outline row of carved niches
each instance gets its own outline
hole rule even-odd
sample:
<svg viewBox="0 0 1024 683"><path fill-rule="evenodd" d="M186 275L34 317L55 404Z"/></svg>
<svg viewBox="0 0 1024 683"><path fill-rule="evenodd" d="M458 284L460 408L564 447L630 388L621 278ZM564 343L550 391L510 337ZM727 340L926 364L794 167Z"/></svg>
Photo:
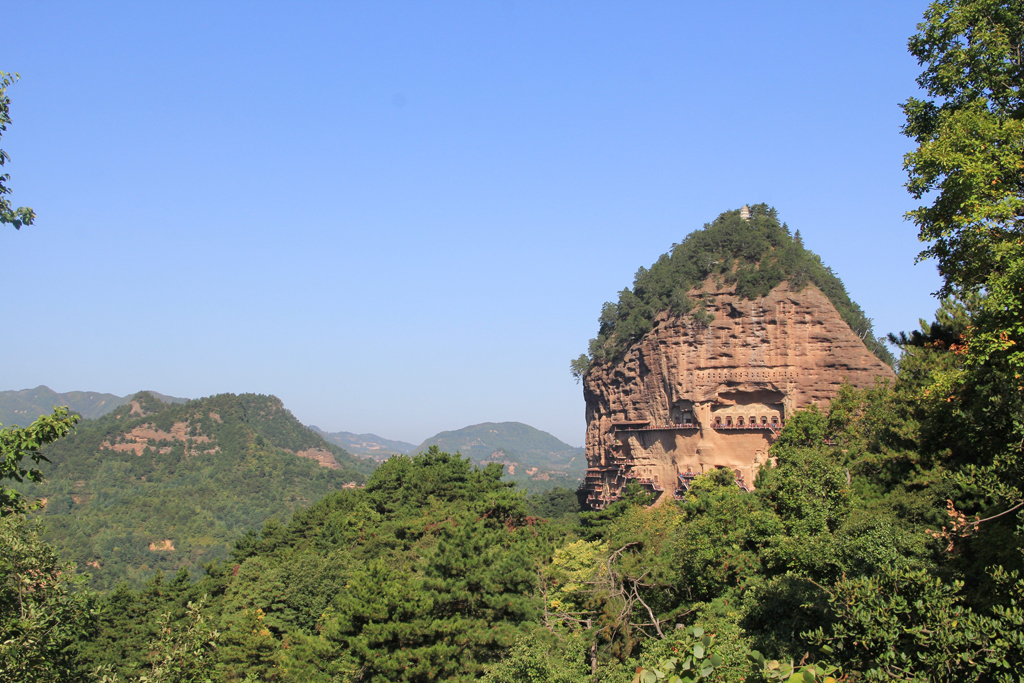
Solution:
<svg viewBox="0 0 1024 683"><path fill-rule="evenodd" d="M782 392L766 389L756 390L728 390L719 392L717 402L711 404L710 420L712 424L741 426L755 424L768 424L779 425L785 421L785 396Z"/></svg>

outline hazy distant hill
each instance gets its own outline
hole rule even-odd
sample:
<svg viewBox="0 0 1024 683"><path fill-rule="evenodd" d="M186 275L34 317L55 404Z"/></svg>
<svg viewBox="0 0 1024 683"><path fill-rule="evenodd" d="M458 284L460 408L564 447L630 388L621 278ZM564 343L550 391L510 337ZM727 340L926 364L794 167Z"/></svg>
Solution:
<svg viewBox="0 0 1024 683"><path fill-rule="evenodd" d="M75 391L63 393L58 393L43 385L35 388L16 391L0 391L0 424L7 426L26 426L43 414L50 414L55 406L66 406L86 419L95 419L112 411L130 400L131 396L121 397L107 393ZM183 403L189 399L167 396L154 392L147 392L165 403Z"/></svg>
<svg viewBox="0 0 1024 683"><path fill-rule="evenodd" d="M348 432L340 432L328 433L313 425L309 425L310 429L319 434L326 440L339 446L354 454L367 456L382 461L395 454L408 454L414 449L414 444L395 440L391 440L372 434L356 434Z"/></svg>
<svg viewBox="0 0 1024 683"><path fill-rule="evenodd" d="M225 556L238 536L274 516L285 517L351 482L362 483L376 465L371 459L356 458L304 426L273 396L225 394L178 404L166 404L143 391L101 418L80 422L74 434L44 449L51 462L40 465L48 481L35 485L15 485L29 497L45 499L44 518L48 538L65 557L93 575L93 585L104 589L126 580L138 585L158 570L200 570L202 564Z"/></svg>
<svg viewBox="0 0 1024 683"><path fill-rule="evenodd" d="M458 430L441 432L413 449L411 453L418 453L433 445L449 453L459 452L476 463L501 462L505 464L506 478L517 481L529 491L537 491L556 486L575 488L582 478L586 469L585 450L568 445L550 434L519 422L475 424Z"/></svg>

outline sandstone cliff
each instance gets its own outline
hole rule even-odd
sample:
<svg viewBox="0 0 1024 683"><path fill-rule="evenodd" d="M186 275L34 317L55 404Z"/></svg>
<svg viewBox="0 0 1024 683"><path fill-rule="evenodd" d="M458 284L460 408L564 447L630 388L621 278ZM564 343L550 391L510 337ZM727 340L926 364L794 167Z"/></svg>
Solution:
<svg viewBox="0 0 1024 683"><path fill-rule="evenodd" d="M711 278L700 289L714 320L703 326L692 317L663 312L654 319L653 328L616 360L595 363L583 378L587 421L586 448L588 468L585 487L589 506L597 509L616 499L628 480L636 480L665 498L682 495L693 477L712 468L731 468L741 486L751 488L758 469L767 459L768 449L788 415L797 409L828 402L845 379L858 388L893 376L893 370L870 351L813 283L796 292L786 281L771 290L767 296L752 300L737 297L734 286L716 288Z"/></svg>

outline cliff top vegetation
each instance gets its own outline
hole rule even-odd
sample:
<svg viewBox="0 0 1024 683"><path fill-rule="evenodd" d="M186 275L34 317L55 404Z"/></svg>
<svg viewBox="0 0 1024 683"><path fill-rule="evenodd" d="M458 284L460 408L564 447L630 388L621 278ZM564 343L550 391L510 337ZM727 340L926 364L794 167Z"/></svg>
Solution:
<svg viewBox="0 0 1024 683"><path fill-rule="evenodd" d="M601 311L598 335L590 341L588 352L572 362L572 373L579 379L595 362L614 361L652 329L655 316L665 311L692 316L696 322L706 324L713 319L701 300L690 295L693 290L702 288L710 276L722 285L735 285L737 296L748 299L763 297L785 280L798 291L811 283L825 294L842 318L876 356L889 365L895 362L891 352L873 333L872 322L849 296L841 280L818 256L804 247L798 231L792 236L787 225L779 222L776 209L764 204L750 206L750 220L742 218L739 209L725 212L664 254L649 268L640 267L635 276L632 289L628 287L619 292L619 302L606 302Z"/></svg>

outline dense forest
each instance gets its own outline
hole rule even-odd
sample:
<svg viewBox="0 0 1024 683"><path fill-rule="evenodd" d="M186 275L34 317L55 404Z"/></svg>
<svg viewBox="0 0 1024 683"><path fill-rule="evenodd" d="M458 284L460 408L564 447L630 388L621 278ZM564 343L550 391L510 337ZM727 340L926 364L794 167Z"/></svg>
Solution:
<svg viewBox="0 0 1024 683"><path fill-rule="evenodd" d="M528 496L502 478L499 464L482 467L438 449L389 459L372 472L364 487L334 491L234 538L227 556L169 578L159 571L148 582L98 591L42 535L51 515L33 516L30 493L60 466L45 459L98 426L70 436L77 418L60 409L28 426L0 431L0 681L34 681L373 681L602 682L791 681L1007 682L1024 679L1024 486L1024 97L1020 90L1024 3L940 0L931 4L909 47L924 68L918 84L934 100L907 100L905 132L918 146L904 158L912 196L924 203L909 213L943 277L942 301L934 319L892 340L901 350L895 381L860 390L844 385L827 408L814 407L790 415L750 493L738 488L730 472L697 476L684 500L656 501L637 487L600 512L580 512L571 490L554 490ZM161 430L189 424L191 462L204 462L212 448L199 435L230 439L209 411L196 415L190 402L169 418L142 398L108 420L148 420ZM595 353L619 353L664 301L652 299L642 271L641 288L607 311L610 326ZM273 406L254 396L243 401L246 454L271 447L291 429ZM788 243L717 273L756 293L779 277L797 275L780 264L776 276L759 275ZM683 268L677 286L657 276L652 291L684 310L691 280ZM8 207L0 191L0 222L30 223L34 213ZM116 479L130 470L113 448L100 448ZM761 227L775 219L761 206ZM0 124L7 108L0 84Z"/></svg>
<svg viewBox="0 0 1024 683"><path fill-rule="evenodd" d="M46 470L46 481L21 486L24 495L46 502L40 513L48 541L60 548L63 556L92 574L92 585L103 590L126 580L138 588L157 571L200 570L203 564L226 556L237 536L275 516L284 517L351 482L362 484L376 463L352 456L302 426L276 397L228 394L171 405L143 391L101 419L80 421L74 433L43 450L52 464ZM333 470L296 455L311 448L331 455L338 467Z"/></svg>

